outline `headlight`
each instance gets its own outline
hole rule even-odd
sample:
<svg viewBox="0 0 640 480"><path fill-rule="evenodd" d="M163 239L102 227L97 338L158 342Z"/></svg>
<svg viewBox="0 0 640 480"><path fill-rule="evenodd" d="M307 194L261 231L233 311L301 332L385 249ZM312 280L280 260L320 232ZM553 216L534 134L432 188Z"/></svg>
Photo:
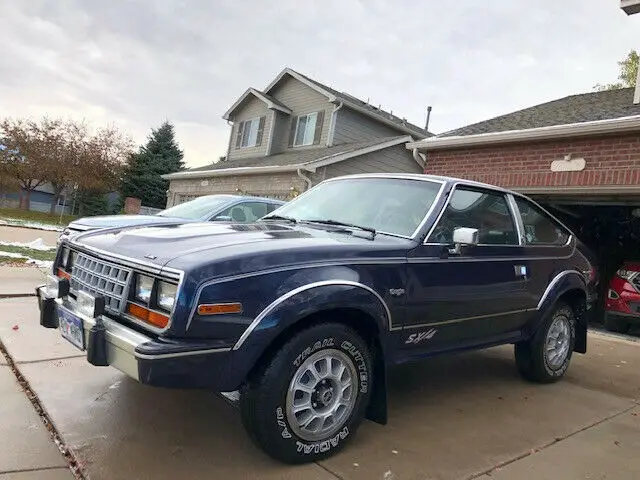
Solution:
<svg viewBox="0 0 640 480"><path fill-rule="evenodd" d="M148 305L151 297L151 293L153 288L154 278L142 275L138 275L137 277L135 295L135 300L145 305Z"/></svg>
<svg viewBox="0 0 640 480"><path fill-rule="evenodd" d="M628 281L630 281L634 279L638 274L638 272L626 270L625 269L621 269L616 272L618 276Z"/></svg>
<svg viewBox="0 0 640 480"><path fill-rule="evenodd" d="M171 312L174 305L177 291L177 286L173 284L165 283L167 282L160 281L158 285L157 298L157 303L159 307L166 311Z"/></svg>

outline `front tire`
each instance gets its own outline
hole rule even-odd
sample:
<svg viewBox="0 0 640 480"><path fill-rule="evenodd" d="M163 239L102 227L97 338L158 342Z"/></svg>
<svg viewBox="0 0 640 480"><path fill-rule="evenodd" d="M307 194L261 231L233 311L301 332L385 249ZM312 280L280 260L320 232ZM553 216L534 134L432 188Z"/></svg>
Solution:
<svg viewBox="0 0 640 480"><path fill-rule="evenodd" d="M243 387L240 400L240 407L243 424L250 437L261 449L274 458L287 463L295 464L316 461L330 456L340 450L355 433L363 417L368 404L373 381L371 355L365 341L352 329L342 324L328 323L313 326L296 334L266 360L250 377Z"/></svg>
<svg viewBox="0 0 640 480"><path fill-rule="evenodd" d="M530 381L540 383L554 383L564 376L570 362L575 343L575 337L576 321L574 311L567 305L561 302L546 319L533 337L528 341L516 343L515 348L516 365L522 377Z"/></svg>

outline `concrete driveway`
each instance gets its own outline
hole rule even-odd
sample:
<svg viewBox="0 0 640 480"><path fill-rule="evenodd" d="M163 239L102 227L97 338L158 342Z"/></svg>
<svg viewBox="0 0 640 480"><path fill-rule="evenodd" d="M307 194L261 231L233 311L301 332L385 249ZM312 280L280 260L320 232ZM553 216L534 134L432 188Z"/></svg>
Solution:
<svg viewBox="0 0 640 480"><path fill-rule="evenodd" d="M506 347L431 360L425 363L396 369L391 375L389 423L386 427L365 421L353 442L341 453L321 463L292 467L274 462L251 444L241 425L238 412L221 398L207 391L168 390L142 386L113 369L92 367L82 358L82 354L52 331L39 328L35 298L1 299L0 339L53 421L66 444L74 452L88 478L97 479L225 478L260 479L490 479L640 479L640 343L592 333L588 355L576 355L564 382L545 386L527 384L515 372L511 349Z"/></svg>

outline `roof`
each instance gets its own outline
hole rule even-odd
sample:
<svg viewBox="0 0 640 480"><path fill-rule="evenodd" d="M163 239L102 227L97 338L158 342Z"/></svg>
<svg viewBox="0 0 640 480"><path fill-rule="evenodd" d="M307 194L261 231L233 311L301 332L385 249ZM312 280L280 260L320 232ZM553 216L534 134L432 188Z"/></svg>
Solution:
<svg viewBox="0 0 640 480"><path fill-rule="evenodd" d="M398 125L408 128L414 133L423 137L433 136L433 134L418 126L409 122L405 119L396 116L391 113L376 107L348 93L338 91L311 78L303 74L296 72L310 82L327 91L333 95L338 99L349 104L354 104L359 107L367 110L370 115L379 119L389 121Z"/></svg>
<svg viewBox="0 0 640 480"><path fill-rule="evenodd" d="M518 130L523 130L560 125L584 123L640 115L640 104L633 104L634 88L626 88L622 89L602 91L573 95L503 115L484 121L476 123L438 135L438 138L453 136L462 136Z"/></svg>
<svg viewBox="0 0 640 480"><path fill-rule="evenodd" d="M396 128L407 133L419 138L423 138L433 136L433 134L420 127L392 114L367 103L345 92L341 92L334 89L294 70L289 68L284 68L275 78L262 92L255 89L251 88L246 91L222 117L228 120L230 115L244 100L248 94L252 93L269 105L269 108L282 109L272 106L279 104L273 103L278 101L269 95L270 91L280 82L286 74L300 81L328 98L329 102L341 102L347 107L358 111L380 122ZM279 106L285 108L291 112L286 106L280 103ZM268 100L261 98L258 94L264 95Z"/></svg>
<svg viewBox="0 0 640 480"><path fill-rule="evenodd" d="M288 114L292 113L290 109L280 102L271 96L257 90L253 88L248 88L244 93L229 109L223 116L225 120L229 119L231 114L242 104L249 95L253 95L254 96L265 103L268 108L278 110Z"/></svg>
<svg viewBox="0 0 640 480"><path fill-rule="evenodd" d="M310 171L318 167L335 163L354 157L393 146L407 143L413 139L408 135L376 139L372 141L343 144L330 147L322 147L290 151L272 155L229 160L162 176L166 179L189 178L199 178L199 172L202 172L202 176L216 176L216 173L234 174L251 173L258 173L272 169L279 169L279 171L294 171L298 168L303 167Z"/></svg>

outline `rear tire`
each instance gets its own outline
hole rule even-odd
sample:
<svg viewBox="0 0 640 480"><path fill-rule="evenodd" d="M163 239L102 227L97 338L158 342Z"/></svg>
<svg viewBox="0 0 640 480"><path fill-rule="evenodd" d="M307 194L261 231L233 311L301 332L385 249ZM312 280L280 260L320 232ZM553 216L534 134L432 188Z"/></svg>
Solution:
<svg viewBox="0 0 640 480"><path fill-rule="evenodd" d="M625 334L629 332L630 328L630 322L625 321L624 319L617 318L610 315L606 315L604 323L606 330L617 333Z"/></svg>
<svg viewBox="0 0 640 480"><path fill-rule="evenodd" d="M330 456L339 451L355 433L366 411L373 385L371 354L362 338L352 329L342 324L326 323L310 327L296 334L266 360L262 366L256 369L242 388L240 406L243 424L253 442L270 456L286 463L296 464L316 461Z"/></svg>
<svg viewBox="0 0 640 480"><path fill-rule="evenodd" d="M575 343L576 319L573 311L567 304L559 303L545 320L533 337L529 341L515 343L515 358L517 368L522 377L529 381L540 383L552 383L557 381L565 374L570 362Z"/></svg>

